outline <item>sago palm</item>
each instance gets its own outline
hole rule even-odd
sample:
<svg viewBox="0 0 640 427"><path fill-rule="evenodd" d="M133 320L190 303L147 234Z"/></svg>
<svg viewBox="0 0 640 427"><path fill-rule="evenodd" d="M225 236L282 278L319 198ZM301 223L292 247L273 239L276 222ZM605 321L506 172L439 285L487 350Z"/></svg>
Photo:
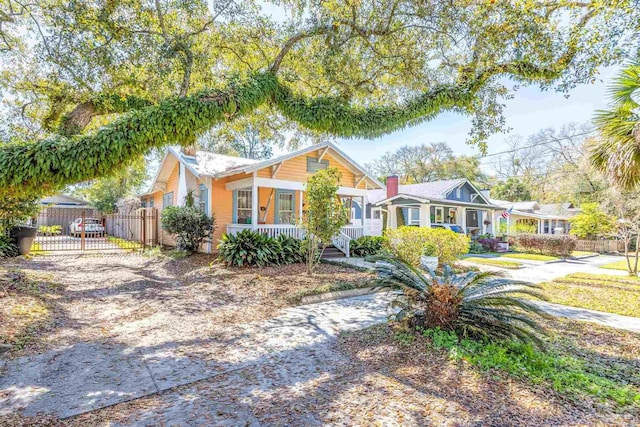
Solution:
<svg viewBox="0 0 640 427"><path fill-rule="evenodd" d="M635 61L624 68L616 78L610 89L611 109L603 111L599 111L594 121L601 137L593 141L590 146L590 155L593 165L599 170L607 175L614 183L623 188L630 189L637 186L640 182L640 61Z"/></svg>
<svg viewBox="0 0 640 427"><path fill-rule="evenodd" d="M455 331L463 336L486 337L497 339L515 339L542 347L541 335L544 329L536 322L535 316L547 316L534 302L523 297L545 300L538 285L489 275L485 273L469 272L457 275L446 265L443 274L438 276L433 270L423 271L396 259L386 258L378 258L375 265L379 276L384 280L400 287L403 292L391 303L399 310L395 316L395 320L409 327L441 328Z"/></svg>

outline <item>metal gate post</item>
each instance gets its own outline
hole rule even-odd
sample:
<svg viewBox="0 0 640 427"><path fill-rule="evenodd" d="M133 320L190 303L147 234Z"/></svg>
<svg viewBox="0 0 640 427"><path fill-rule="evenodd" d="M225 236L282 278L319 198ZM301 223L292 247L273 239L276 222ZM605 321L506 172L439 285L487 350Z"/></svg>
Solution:
<svg viewBox="0 0 640 427"><path fill-rule="evenodd" d="M82 210L81 222L82 226L81 237L81 251L85 251L85 236L86 222L85 224L86 216L85 209Z"/></svg>
<svg viewBox="0 0 640 427"><path fill-rule="evenodd" d="M146 209L143 208L141 212L142 234L141 232L143 250L146 250L146 218L147 214Z"/></svg>

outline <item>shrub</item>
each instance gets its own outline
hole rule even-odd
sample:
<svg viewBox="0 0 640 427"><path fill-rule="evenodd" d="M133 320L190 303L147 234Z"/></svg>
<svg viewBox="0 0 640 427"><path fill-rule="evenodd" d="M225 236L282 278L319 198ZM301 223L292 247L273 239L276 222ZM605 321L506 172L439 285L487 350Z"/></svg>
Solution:
<svg viewBox="0 0 640 427"><path fill-rule="evenodd" d="M350 256L362 257L374 255L378 255L383 249L386 240L385 237L379 236L364 236L354 239L350 242Z"/></svg>
<svg viewBox="0 0 640 427"><path fill-rule="evenodd" d="M383 259L376 262L376 269L380 278L401 288L403 293L393 301L392 306L400 309L395 317L396 322L406 329L440 328L447 331L454 331L460 335L479 338L488 337L495 339L514 339L542 346L542 342L538 333L541 328L531 315L544 315L534 302L518 298L525 295L535 298L545 299L539 292L539 285L502 278L492 277L485 273L470 272L459 275L454 274L448 266L444 267L442 277L430 270L428 274L397 259Z"/></svg>
<svg viewBox="0 0 640 427"><path fill-rule="evenodd" d="M481 245L484 249L485 251L496 252L497 252L499 243L502 243L502 239L486 237L482 237L482 238L477 239L477 243Z"/></svg>
<svg viewBox="0 0 640 427"><path fill-rule="evenodd" d="M575 250L577 242L575 237L567 235L549 235L527 234L523 234L515 236L515 245L521 252L529 252L552 256L558 256L566 258L570 257L572 252Z"/></svg>
<svg viewBox="0 0 640 427"><path fill-rule="evenodd" d="M228 234L224 234L218 247L220 252L219 256L227 265L242 266L255 266L260 267L274 265L279 265L304 262L305 258L303 241L282 235L275 239L256 231L245 229L235 235Z"/></svg>
<svg viewBox="0 0 640 427"><path fill-rule="evenodd" d="M289 264L305 262L306 258L303 243L301 240L280 234L276 240L280 247L278 264Z"/></svg>
<svg viewBox="0 0 640 427"><path fill-rule="evenodd" d="M0 258L5 257L13 257L19 255L19 251L17 247L10 237L6 234L0 233Z"/></svg>
<svg viewBox="0 0 640 427"><path fill-rule="evenodd" d="M57 236L61 234L62 232L62 226L58 225L46 226L43 225L38 227L38 233L42 235L49 236Z"/></svg>
<svg viewBox="0 0 640 427"><path fill-rule="evenodd" d="M197 250L201 244L209 239L215 228L215 221L213 217L209 217L203 211L191 206L172 206L162 210L162 227L169 233L176 235L177 249L191 252Z"/></svg>
<svg viewBox="0 0 640 427"><path fill-rule="evenodd" d="M487 249L481 244L476 240L472 240L470 244L469 251L469 253L474 254L479 254L487 252Z"/></svg>
<svg viewBox="0 0 640 427"><path fill-rule="evenodd" d="M404 226L393 230L386 230L387 244L394 256L415 267L420 266L420 255L427 255L438 256L440 264L451 264L461 255L468 253L470 241L467 236L445 229L414 227L408 227Z"/></svg>

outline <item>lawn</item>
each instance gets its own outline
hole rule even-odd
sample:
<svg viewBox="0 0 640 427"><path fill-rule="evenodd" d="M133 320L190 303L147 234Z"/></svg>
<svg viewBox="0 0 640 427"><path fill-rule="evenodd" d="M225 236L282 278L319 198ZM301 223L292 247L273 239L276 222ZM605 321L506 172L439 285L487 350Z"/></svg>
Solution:
<svg viewBox="0 0 640 427"><path fill-rule="evenodd" d="M348 378L352 385L345 387L340 402L351 417L352 424L369 425L369 410L374 412L379 421L383 415L387 425L414 425L425 419L436 425L639 425L640 414L640 335L611 329L588 323L558 320L543 323L550 334L547 353L516 344L481 344L467 341L457 342L441 332L415 335L396 331L387 325L341 335L341 348L352 358L351 370L362 372L358 381Z"/></svg>
<svg viewBox="0 0 640 427"><path fill-rule="evenodd" d="M640 316L640 278L604 275L595 275L583 273L576 273L557 279L552 282L542 284L544 290L551 302L578 307L630 316Z"/></svg>
<svg viewBox="0 0 640 427"><path fill-rule="evenodd" d="M522 265L521 263L492 258L474 257L467 257L462 260L465 261L477 264L486 265L504 268L511 269L519 269Z"/></svg>
<svg viewBox="0 0 640 427"><path fill-rule="evenodd" d="M628 271L627 260L623 258L622 260L600 266L600 268L607 269L615 270ZM630 257L630 261L632 266L634 265L635 261L634 257ZM638 263L639 267L640 267L640 262Z"/></svg>
<svg viewBox="0 0 640 427"><path fill-rule="evenodd" d="M516 259L520 259L536 261L553 261L561 259L558 257L539 254L523 253L500 253L499 256L502 257L506 257Z"/></svg>

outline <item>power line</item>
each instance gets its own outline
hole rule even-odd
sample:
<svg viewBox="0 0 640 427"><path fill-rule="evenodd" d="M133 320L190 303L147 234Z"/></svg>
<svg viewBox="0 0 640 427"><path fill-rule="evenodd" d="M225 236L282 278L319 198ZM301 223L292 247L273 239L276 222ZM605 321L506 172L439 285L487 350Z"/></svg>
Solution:
<svg viewBox="0 0 640 427"><path fill-rule="evenodd" d="M555 138L551 140L544 141L540 141L530 145L516 148L499 152L489 154L479 157L481 160L486 158L504 154L512 153L526 149L549 144L564 140L568 140L575 137L584 136L592 133L596 129L591 129L588 131L571 135L560 138Z"/></svg>

